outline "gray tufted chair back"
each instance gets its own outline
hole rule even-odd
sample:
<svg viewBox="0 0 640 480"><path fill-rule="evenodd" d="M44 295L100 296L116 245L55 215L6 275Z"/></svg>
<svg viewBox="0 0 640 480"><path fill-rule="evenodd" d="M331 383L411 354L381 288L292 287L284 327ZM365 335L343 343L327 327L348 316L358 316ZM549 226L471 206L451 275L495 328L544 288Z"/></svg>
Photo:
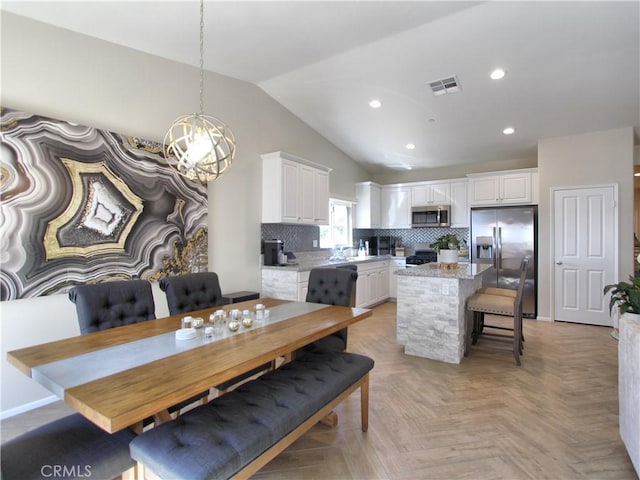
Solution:
<svg viewBox="0 0 640 480"><path fill-rule="evenodd" d="M217 273L211 272L200 272L190 274L167 277L160 280L159 285L166 295L169 311L171 315L175 315L218 306L223 304L222 294Z"/></svg>
<svg viewBox="0 0 640 480"><path fill-rule="evenodd" d="M84 334L144 321L155 319L155 306L151 286L147 280L123 280L121 281L111 281L98 284L76 286L69 290L68 295L70 300L75 304L81 333Z"/></svg>
<svg viewBox="0 0 640 480"><path fill-rule="evenodd" d="M330 305L349 306L355 306L355 284L358 276L357 272L344 268L316 268L311 270L309 278L306 300L308 302L318 303Z"/></svg>
<svg viewBox="0 0 640 480"><path fill-rule="evenodd" d="M69 297L76 307L81 334L87 334L93 332L149 320L155 319L155 307L151 285L147 280L125 280L123 281L113 281L92 285L85 285L74 287L69 292ZM169 412L175 412L192 403L208 396L208 390L169 408ZM153 422L151 417L144 420L143 424L147 425Z"/></svg>
<svg viewBox="0 0 640 480"><path fill-rule="evenodd" d="M350 269L342 268L314 268L310 273L306 301L309 302L331 305L347 306L354 307L355 303L356 283L358 276L357 272ZM314 346L332 350L345 350L347 343L347 336L348 332L346 328L314 343Z"/></svg>

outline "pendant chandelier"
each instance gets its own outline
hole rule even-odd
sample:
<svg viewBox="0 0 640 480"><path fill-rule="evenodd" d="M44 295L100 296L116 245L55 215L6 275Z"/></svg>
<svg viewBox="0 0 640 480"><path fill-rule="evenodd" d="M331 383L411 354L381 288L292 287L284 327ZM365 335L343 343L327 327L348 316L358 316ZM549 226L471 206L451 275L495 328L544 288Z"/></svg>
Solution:
<svg viewBox="0 0 640 480"><path fill-rule="evenodd" d="M180 116L173 123L164 138L163 147L166 158L177 160L175 167L180 174L190 179L205 184L209 181L213 181L225 172L231 164L235 154L236 145L234 136L229 127L216 117L205 115L203 107L204 87L204 0L200 1L200 89L199 93L200 113Z"/></svg>

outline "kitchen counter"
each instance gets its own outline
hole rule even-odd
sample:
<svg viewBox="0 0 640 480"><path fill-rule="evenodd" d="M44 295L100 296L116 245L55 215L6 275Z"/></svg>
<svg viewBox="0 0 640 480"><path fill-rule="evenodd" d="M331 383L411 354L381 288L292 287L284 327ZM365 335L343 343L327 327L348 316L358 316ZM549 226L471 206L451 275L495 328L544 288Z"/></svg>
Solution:
<svg viewBox="0 0 640 480"><path fill-rule="evenodd" d="M395 271L398 277L397 292L397 342L404 347L404 353L450 363L460 363L466 351L466 299L481 287L483 273L489 269L490 265L460 264L454 270L442 270L438 264L431 263L408 269Z"/></svg>
<svg viewBox="0 0 640 480"><path fill-rule="evenodd" d="M389 297L390 283L389 279L391 256L387 255L360 257L354 257L350 260L329 260L327 251L319 251L317 252L301 252L297 254L296 263L282 266L263 266L261 270L261 296L290 300L298 300L302 301L306 298L310 273L313 268L333 268L348 265L357 266L359 279L356 285L356 307L367 307L384 301Z"/></svg>
<svg viewBox="0 0 640 480"><path fill-rule="evenodd" d="M388 255L379 255L381 256L351 257L351 260L344 260L314 259L308 259L295 263L279 266L271 266L263 265L263 269L285 270L299 272L309 271L314 268L329 267L334 267L353 264L357 265L360 264L388 260L395 257Z"/></svg>
<svg viewBox="0 0 640 480"><path fill-rule="evenodd" d="M458 263L457 267L450 270L443 270L438 263L430 263L403 270L399 270L394 274L401 276L422 277L445 278L473 279L477 276L481 274L486 270L490 268L490 265L482 264Z"/></svg>

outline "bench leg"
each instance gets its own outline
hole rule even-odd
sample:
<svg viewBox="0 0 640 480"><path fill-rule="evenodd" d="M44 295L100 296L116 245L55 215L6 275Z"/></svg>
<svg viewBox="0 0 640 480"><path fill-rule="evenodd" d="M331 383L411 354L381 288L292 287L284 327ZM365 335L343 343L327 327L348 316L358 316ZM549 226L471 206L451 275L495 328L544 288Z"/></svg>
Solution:
<svg viewBox="0 0 640 480"><path fill-rule="evenodd" d="M362 431L366 432L368 428L369 384L369 374L367 374L347 389L317 412L257 457L234 475L231 479L248 479L253 475L261 468L283 451L303 434L329 414L333 409L359 387L361 391L361 409Z"/></svg>
<svg viewBox="0 0 640 480"><path fill-rule="evenodd" d="M141 463L136 463L136 465L123 473L122 476L122 480L145 480L145 472L144 467Z"/></svg>
<svg viewBox="0 0 640 480"><path fill-rule="evenodd" d="M367 432L368 430L369 399L369 373L367 373L362 383L360 388L361 398L361 428L363 432Z"/></svg>

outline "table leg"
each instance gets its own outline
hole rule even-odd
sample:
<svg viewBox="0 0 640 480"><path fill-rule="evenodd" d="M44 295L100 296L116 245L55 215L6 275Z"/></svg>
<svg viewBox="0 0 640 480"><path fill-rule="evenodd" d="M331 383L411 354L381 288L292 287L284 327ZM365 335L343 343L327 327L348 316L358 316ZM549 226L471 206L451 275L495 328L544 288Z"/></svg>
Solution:
<svg viewBox="0 0 640 480"><path fill-rule="evenodd" d="M174 420L173 419L173 418L168 411L169 410L163 410L153 415L155 416L154 417L154 422L156 426L166 422Z"/></svg>
<svg viewBox="0 0 640 480"><path fill-rule="evenodd" d="M319 422L332 428L336 426L338 422L338 418L337 414L333 411L331 411L323 418Z"/></svg>

